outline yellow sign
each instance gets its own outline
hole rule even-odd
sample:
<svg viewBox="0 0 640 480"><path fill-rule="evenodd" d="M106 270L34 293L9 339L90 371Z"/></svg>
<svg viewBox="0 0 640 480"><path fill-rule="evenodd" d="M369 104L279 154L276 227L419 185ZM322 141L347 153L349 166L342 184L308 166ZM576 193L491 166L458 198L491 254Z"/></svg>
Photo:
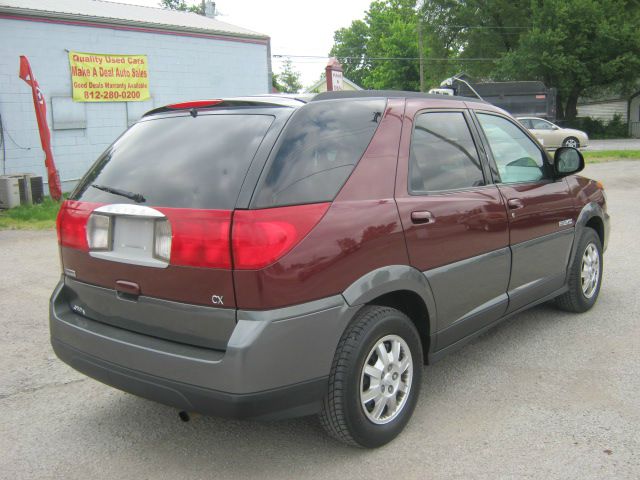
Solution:
<svg viewBox="0 0 640 480"><path fill-rule="evenodd" d="M125 55L84 53L70 51L69 58L71 70L73 93L73 100L77 102L119 102L142 101L150 99L149 86L148 63L146 55Z"/></svg>

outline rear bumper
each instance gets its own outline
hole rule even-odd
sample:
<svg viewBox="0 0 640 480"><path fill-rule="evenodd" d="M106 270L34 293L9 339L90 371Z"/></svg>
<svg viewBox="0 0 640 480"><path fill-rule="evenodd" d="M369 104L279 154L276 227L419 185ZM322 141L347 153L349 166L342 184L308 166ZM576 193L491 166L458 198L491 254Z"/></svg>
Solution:
<svg viewBox="0 0 640 480"><path fill-rule="evenodd" d="M89 319L72 311L65 290L64 282L60 282L52 296L50 306L51 343L59 358L77 370L104 383L136 395L184 410L229 417L285 418L317 413L328 384L327 379L334 353L341 335L357 308L348 306L340 295L296 306L261 312L237 311L238 321L224 351L188 345L126 330Z"/></svg>

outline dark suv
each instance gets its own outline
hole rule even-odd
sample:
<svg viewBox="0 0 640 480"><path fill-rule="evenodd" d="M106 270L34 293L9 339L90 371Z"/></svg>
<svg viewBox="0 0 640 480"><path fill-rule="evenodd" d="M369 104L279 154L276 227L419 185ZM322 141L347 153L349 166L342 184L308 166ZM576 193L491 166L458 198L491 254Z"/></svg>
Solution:
<svg viewBox="0 0 640 480"><path fill-rule="evenodd" d="M328 433L348 444L378 447L396 437L410 418L418 399L424 364L435 362L502 320L552 298L563 309L580 313L592 307L599 294L609 221L601 184L573 174L585 167L582 155L575 149L559 148L552 162L536 139L504 111L476 100L400 92L323 93L311 99L265 96L176 104L154 110L127 131L97 160L62 208L57 223L64 276L52 295L50 311L51 341L58 356L77 370L122 390L184 410L234 417L278 418L318 414Z"/></svg>

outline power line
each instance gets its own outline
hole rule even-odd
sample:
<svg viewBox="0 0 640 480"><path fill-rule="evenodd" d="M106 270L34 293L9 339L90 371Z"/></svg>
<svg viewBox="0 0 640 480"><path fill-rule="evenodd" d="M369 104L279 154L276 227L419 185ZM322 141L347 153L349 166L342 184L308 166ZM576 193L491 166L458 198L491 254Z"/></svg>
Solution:
<svg viewBox="0 0 640 480"><path fill-rule="evenodd" d="M349 57L337 56L342 60L354 60L367 62L370 61L391 61L395 60L408 61L415 61L420 59L420 57ZM304 62L312 63L318 61L325 61L329 59L329 56L299 55L275 54L272 56L277 59L285 59L298 58L297 62L305 63ZM425 57L424 60L429 61L496 61L500 58L486 57L453 58L441 57Z"/></svg>
<svg viewBox="0 0 640 480"><path fill-rule="evenodd" d="M511 29L524 30L528 30L532 27L507 26L475 26L455 25L449 25L446 27L452 28L475 29Z"/></svg>

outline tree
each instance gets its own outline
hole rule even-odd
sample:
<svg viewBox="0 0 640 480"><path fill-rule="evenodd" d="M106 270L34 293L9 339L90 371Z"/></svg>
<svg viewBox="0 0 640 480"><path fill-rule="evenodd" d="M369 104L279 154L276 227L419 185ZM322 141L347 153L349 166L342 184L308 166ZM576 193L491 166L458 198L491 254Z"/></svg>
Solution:
<svg viewBox="0 0 640 480"><path fill-rule="evenodd" d="M418 13L430 52L437 60L427 60L427 70L431 73L434 80L442 79L463 71L476 79L487 79L492 76L497 61L501 56L517 47L521 37L530 27L531 0L425 0L418 9Z"/></svg>
<svg viewBox="0 0 640 480"><path fill-rule="evenodd" d="M196 4L187 4L185 0L160 0L159 6L164 9L174 10L181 11L187 11L199 14L204 16L204 5L200 2Z"/></svg>
<svg viewBox="0 0 640 480"><path fill-rule="evenodd" d="M369 25L362 20L354 20L350 27L337 30L334 34L334 45L331 50L330 56L335 57L341 62L343 69L343 75L360 86L365 86L365 78L371 69L371 65L367 58L367 44L369 37Z"/></svg>
<svg viewBox="0 0 640 480"><path fill-rule="evenodd" d="M627 83L637 79L640 68L640 9L637 2L632 0L533 0L531 30L522 36L518 46L505 54L498 64L496 75L506 79L540 79L549 87L556 87L558 91L558 117L571 119L577 116L577 100L585 91L603 88L616 83Z"/></svg>
<svg viewBox="0 0 640 480"><path fill-rule="evenodd" d="M284 60L282 72L278 74L273 74L272 82L273 86L281 92L288 93L297 93L302 89L302 85L300 81L300 73L293 68L291 59Z"/></svg>
<svg viewBox="0 0 640 480"><path fill-rule="evenodd" d="M329 55L337 57L343 66L343 72L346 77L365 88L411 90L418 90L419 84L417 30L416 32L417 19L415 8L415 0L377 0L372 2L364 20L356 20L347 28L342 28L334 33L334 44Z"/></svg>

